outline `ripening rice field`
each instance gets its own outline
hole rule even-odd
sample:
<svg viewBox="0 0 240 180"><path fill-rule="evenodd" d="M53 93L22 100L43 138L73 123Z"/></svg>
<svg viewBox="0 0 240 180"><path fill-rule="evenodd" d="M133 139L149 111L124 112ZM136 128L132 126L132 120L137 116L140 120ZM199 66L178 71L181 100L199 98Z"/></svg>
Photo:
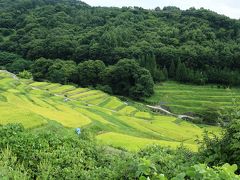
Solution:
<svg viewBox="0 0 240 180"><path fill-rule="evenodd" d="M70 130L74 134L74 129L78 127L91 129L95 132L98 142L104 144L119 147L134 151L151 144L159 144L163 146L168 146L175 148L183 144L192 150L197 151L197 146L195 140L198 135L200 138L204 130L207 129L217 133L221 131L218 127L207 126L201 127L191 123L168 116L154 114L147 112L143 112L113 96L107 94L97 90L93 90L86 88L79 88L69 85L64 85L45 82L36 82L29 80L25 80L11 77L13 76L5 72L0 72L0 124L17 123L22 123L25 127L33 130L38 128L47 127L50 122L55 122Z"/></svg>
<svg viewBox="0 0 240 180"><path fill-rule="evenodd" d="M188 112L197 112L203 110L210 106L227 108L233 105L232 104L234 99L238 100L240 97L240 89L234 88L226 88L220 87L220 88L215 85L207 85L203 86L191 85L181 84L173 82L165 82L155 86L155 93L152 97L145 99L146 103L156 105L163 105L169 107L171 111L178 114L182 114Z"/></svg>

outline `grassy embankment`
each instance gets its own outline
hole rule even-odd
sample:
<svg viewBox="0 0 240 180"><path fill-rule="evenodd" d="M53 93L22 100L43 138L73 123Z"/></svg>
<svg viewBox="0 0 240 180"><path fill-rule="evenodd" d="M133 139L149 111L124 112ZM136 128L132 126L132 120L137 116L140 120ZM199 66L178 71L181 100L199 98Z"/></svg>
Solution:
<svg viewBox="0 0 240 180"><path fill-rule="evenodd" d="M178 114L181 114L189 112L198 112L203 110L209 107L220 107L227 108L232 106L233 99L240 98L240 93L239 89L235 88L230 88L232 89L226 88L227 89L221 88L217 88L217 86L209 85L202 86L190 85L181 84L173 82L166 82L155 86L155 93L152 97L145 99L146 103L155 105L160 104L164 105L170 108L171 111Z"/></svg>
<svg viewBox="0 0 240 180"><path fill-rule="evenodd" d="M15 123L21 123L27 128L34 130L47 128L49 123L56 122L69 129L73 134L76 127L90 128L96 133L96 137L99 142L105 144L125 148L129 150L136 150L152 143L175 148L183 143L189 148L195 151L197 150L197 146L195 142L196 137L202 135L205 128L215 132L219 132L219 128L210 126L200 127L194 124L168 116L163 116L154 114L147 112L142 112L134 107L130 106L113 96L110 96L100 91L83 88L77 88L73 86L42 82L34 82L30 80L14 79L8 74L0 72L0 124Z"/></svg>

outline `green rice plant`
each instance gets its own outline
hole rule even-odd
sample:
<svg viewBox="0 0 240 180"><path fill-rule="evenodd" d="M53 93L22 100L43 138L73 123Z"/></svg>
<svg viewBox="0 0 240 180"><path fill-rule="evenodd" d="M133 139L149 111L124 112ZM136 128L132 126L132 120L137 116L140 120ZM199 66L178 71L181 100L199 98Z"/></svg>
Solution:
<svg viewBox="0 0 240 180"><path fill-rule="evenodd" d="M111 109L116 109L120 106L123 105L123 101L122 103L118 98L114 97L111 97L110 101L105 105L103 107Z"/></svg>
<svg viewBox="0 0 240 180"><path fill-rule="evenodd" d="M131 115L131 113L137 110L135 107L129 106L125 106L124 108L119 111L119 113L128 114L126 115Z"/></svg>
<svg viewBox="0 0 240 180"><path fill-rule="evenodd" d="M100 142L107 145L111 145L111 146L124 148L131 151L137 151L147 146L155 144L167 147L175 148L180 147L183 144L179 142L170 141L158 140L151 139L136 137L127 135L116 133L103 133L105 134L98 135L97 138ZM184 142L183 145L193 151L197 151L197 145L196 145L185 143Z"/></svg>
<svg viewBox="0 0 240 180"><path fill-rule="evenodd" d="M76 87L69 85L64 85L54 88L49 89L49 90L51 93L64 94L66 92L71 91L76 89Z"/></svg>
<svg viewBox="0 0 240 180"><path fill-rule="evenodd" d="M135 112L135 117L141 118L150 119L152 118L151 114L147 112L137 112L136 114Z"/></svg>
<svg viewBox="0 0 240 180"><path fill-rule="evenodd" d="M147 104L163 105L169 107L172 112L177 113L184 113L191 112L195 113L201 111L207 106L216 106L226 108L232 105L232 99L240 97L240 91L236 88L231 88L233 89L228 88L224 89L208 85L202 86L191 85L181 84L173 82L167 82L155 86L155 93L152 97L144 99Z"/></svg>

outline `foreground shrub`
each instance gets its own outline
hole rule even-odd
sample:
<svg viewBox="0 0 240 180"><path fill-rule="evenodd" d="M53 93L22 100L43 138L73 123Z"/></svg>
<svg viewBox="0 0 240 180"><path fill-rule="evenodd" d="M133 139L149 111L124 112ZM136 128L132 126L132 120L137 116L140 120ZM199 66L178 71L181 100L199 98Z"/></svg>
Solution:
<svg viewBox="0 0 240 180"><path fill-rule="evenodd" d="M172 180L182 180L186 179L193 180L212 180L210 179L219 180L240 180L240 176L236 175L235 172L237 169L237 165L233 165L225 164L223 166L219 167L215 167L211 168L204 164L198 164L189 168L187 171L180 174L173 178Z"/></svg>
<svg viewBox="0 0 240 180"><path fill-rule="evenodd" d="M83 131L80 136L68 134L64 135L59 135L56 133L46 131L42 133L34 134L30 131L25 129L20 125L9 125L5 126L0 126L0 133L1 137L0 142L0 153L1 161L0 165L1 175L4 171L4 176L11 178L10 174L15 173L18 178L15 179L24 179L20 176L28 177L31 179L96 179L116 179L121 176L124 180L126 176L129 177L134 178L137 164L137 159L135 160L132 154L127 154L123 152L114 153L107 151L107 149L97 144L96 143L92 135L87 131ZM4 159L6 150L9 150L11 155ZM24 174L19 173L24 171ZM8 159L9 161L3 160Z"/></svg>
<svg viewBox="0 0 240 180"><path fill-rule="evenodd" d="M157 174L163 174L170 178L175 176L180 173L184 171L189 167L197 163L196 159L195 154L189 151L183 147L178 148L180 149L174 150L165 147L161 147L157 145L156 145L145 148L138 153L138 155L142 158L148 159L155 165Z"/></svg>
<svg viewBox="0 0 240 180"><path fill-rule="evenodd" d="M236 165L231 166L227 164L221 167L216 167L210 168L203 164L199 164L197 160L197 154L194 154L182 147L176 150L153 145L142 150L137 153L133 153L120 150L109 147L103 147L96 142L91 132L83 130L81 135L73 134L61 127L56 127L40 132L30 130L26 130L20 125L12 125L0 126L0 179L82 179L86 180L105 179L109 180L120 179L139 179L164 180L168 179L178 180L191 179L195 180L206 179L240 179L234 173L237 169Z"/></svg>

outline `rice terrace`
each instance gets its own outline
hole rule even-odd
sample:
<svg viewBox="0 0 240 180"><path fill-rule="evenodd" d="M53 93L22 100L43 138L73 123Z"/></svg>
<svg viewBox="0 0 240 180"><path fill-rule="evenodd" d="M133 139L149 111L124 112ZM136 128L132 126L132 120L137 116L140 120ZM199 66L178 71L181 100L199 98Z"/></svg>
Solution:
<svg viewBox="0 0 240 180"><path fill-rule="evenodd" d="M187 147L195 151L197 150L197 146L195 139L202 134L205 129L215 132L218 132L221 128L208 126L201 127L183 120L176 119L175 117L159 115L147 112L142 112L135 108L127 105L115 97L110 96L100 91L92 90L85 88L75 88L74 86L57 84L44 82L36 82L29 80L19 79L13 78L11 74L2 71L0 74L1 93L0 116L0 124L17 123L21 123L27 128L36 128L47 125L49 121L55 121L67 128L72 128L74 133L74 128L81 127L88 127L97 129L97 139L102 143L132 150L137 150L151 144L160 144L164 146L170 146L173 148L179 147L182 143Z"/></svg>
<svg viewBox="0 0 240 180"><path fill-rule="evenodd" d="M180 114L191 112L198 112L208 107L231 108L235 100L237 102L240 97L240 93L239 88L225 87L220 86L216 85L209 85L201 86L181 84L174 82L165 82L155 86L155 93L152 97L145 99L146 103L156 105L161 105L169 107L171 111Z"/></svg>

